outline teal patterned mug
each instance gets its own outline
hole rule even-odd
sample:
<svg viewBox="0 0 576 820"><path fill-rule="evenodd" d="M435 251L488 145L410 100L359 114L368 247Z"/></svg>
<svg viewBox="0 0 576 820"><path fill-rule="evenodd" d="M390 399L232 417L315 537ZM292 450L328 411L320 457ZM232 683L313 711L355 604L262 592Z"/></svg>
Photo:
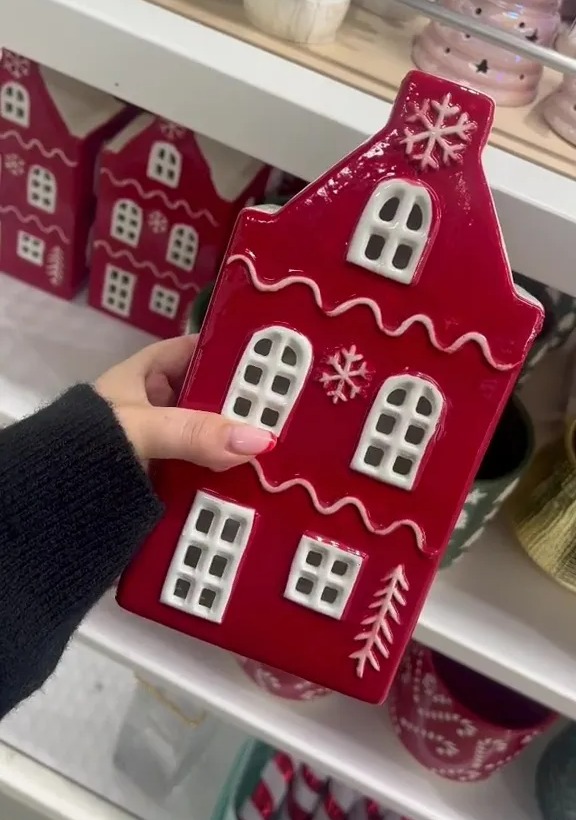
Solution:
<svg viewBox="0 0 576 820"><path fill-rule="evenodd" d="M531 419L519 398L514 395L509 401L499 421L492 439L484 457L471 490L468 495L441 563L441 569L449 567L469 549L479 538L487 525L496 515L506 499L514 490L521 475L528 465L534 451L534 431Z"/></svg>

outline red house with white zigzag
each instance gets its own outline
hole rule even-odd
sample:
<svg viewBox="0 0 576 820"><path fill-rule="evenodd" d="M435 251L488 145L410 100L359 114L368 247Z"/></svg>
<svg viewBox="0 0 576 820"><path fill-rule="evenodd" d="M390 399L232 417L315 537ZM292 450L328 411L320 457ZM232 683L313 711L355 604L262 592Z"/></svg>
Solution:
<svg viewBox="0 0 576 820"><path fill-rule="evenodd" d="M87 272L87 244L95 207L94 176L97 157L103 143L125 124L130 115L128 108L113 97L4 49L0 61L0 217L1 221L0 270L64 298L72 298L85 280Z"/></svg>
<svg viewBox="0 0 576 820"><path fill-rule="evenodd" d="M117 597L123 607L172 628L371 703L384 700L479 463L544 315L540 305L514 285L480 158L492 121L493 103L488 97L442 79L414 72L406 77L386 128L275 212L254 208L243 211L226 255L179 405L214 412L267 429L277 437L276 448L240 468L218 474L183 463L158 464L154 481L168 513L122 579Z"/></svg>
<svg viewBox="0 0 576 820"><path fill-rule="evenodd" d="M246 202L260 200L264 195L270 174L268 167L250 157L190 131L179 125L142 113L106 146L101 158L98 211L95 225L90 283L90 301L92 305L158 336L177 336L184 328L193 299L200 288L214 280L237 215Z"/></svg>

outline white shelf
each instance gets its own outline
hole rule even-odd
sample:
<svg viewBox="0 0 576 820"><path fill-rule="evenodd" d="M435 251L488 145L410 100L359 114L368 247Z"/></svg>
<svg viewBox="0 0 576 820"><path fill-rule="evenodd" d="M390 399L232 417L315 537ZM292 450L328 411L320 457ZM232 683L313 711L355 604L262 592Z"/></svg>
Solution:
<svg viewBox="0 0 576 820"><path fill-rule="evenodd" d="M296 706L265 695L240 671L231 655L138 618L119 609L110 595L90 614L78 633L83 642L130 668L145 672L196 698L224 718L300 756L416 820L491 820L494 805L507 820L537 820L526 779L522 785L522 770L531 757L483 786L451 786L428 776L407 756L388 730L385 711L334 696L317 703ZM501 528L491 529L460 564L438 577L415 632L420 640L576 719L576 635L572 626L576 620L576 599L537 571ZM91 378L147 341L146 336L81 304L65 303L0 276L0 413L15 418L29 412L79 378ZM548 368L547 395L552 391L552 368Z"/></svg>
<svg viewBox="0 0 576 820"><path fill-rule="evenodd" d="M389 104L267 52L139 0L18 0L18 4L3 0L0 4L0 26L4 45L88 83L192 128L305 178L312 179L384 125L390 110ZM576 295L576 279L572 262L576 228L576 182L495 148L489 146L484 155L485 166L495 198L513 269Z"/></svg>
<svg viewBox="0 0 576 820"><path fill-rule="evenodd" d="M231 726L221 725L194 767L186 783L174 790L167 798L157 801L146 795L113 765L113 754L118 731L136 685L131 671L84 646L73 641L55 674L44 688L3 721L0 730L0 790L51 820L209 820L240 747L248 737Z"/></svg>

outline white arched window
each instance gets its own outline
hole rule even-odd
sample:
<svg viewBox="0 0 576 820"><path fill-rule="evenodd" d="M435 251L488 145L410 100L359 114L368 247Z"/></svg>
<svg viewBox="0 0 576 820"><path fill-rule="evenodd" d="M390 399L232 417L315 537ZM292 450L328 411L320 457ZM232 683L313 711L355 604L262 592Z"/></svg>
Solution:
<svg viewBox="0 0 576 820"><path fill-rule="evenodd" d="M160 141L154 143L150 152L147 173L149 178L173 188L177 187L180 181L182 166L182 156L179 150L173 145L169 143Z"/></svg>
<svg viewBox="0 0 576 820"><path fill-rule="evenodd" d="M28 127L30 123L30 99L29 94L25 87L15 81L11 81L4 84L0 91L0 114L4 119L24 127Z"/></svg>
<svg viewBox="0 0 576 820"><path fill-rule="evenodd" d="M419 468L427 447L437 428L443 407L443 396L435 385L420 376L400 375L387 379L377 395L366 422L357 448L351 464L352 468L377 480L409 490L413 487Z"/></svg>
<svg viewBox="0 0 576 820"><path fill-rule="evenodd" d="M120 199L116 201L113 209L110 232L112 237L136 248L141 234L143 217L141 208L133 201L129 199Z"/></svg>
<svg viewBox="0 0 576 820"><path fill-rule="evenodd" d="M166 257L167 261L188 272L193 270L195 263L198 250L198 235L193 227L183 224L175 224L171 230Z"/></svg>
<svg viewBox="0 0 576 820"><path fill-rule="evenodd" d="M373 272L405 284L411 284L427 242L432 222L432 205L429 193L423 186L404 180L391 179L381 183L373 193L364 210L356 227L347 256L348 261Z"/></svg>
<svg viewBox="0 0 576 820"><path fill-rule="evenodd" d="M282 326L272 326L254 334L246 347L232 381L221 412L228 418L245 422L279 435L301 391L312 361L312 346L305 336Z"/></svg>
<svg viewBox="0 0 576 820"><path fill-rule="evenodd" d="M57 195L57 183L55 175L47 169L38 165L32 165L28 173L27 182L27 200L29 205L49 213L54 213L56 209Z"/></svg>

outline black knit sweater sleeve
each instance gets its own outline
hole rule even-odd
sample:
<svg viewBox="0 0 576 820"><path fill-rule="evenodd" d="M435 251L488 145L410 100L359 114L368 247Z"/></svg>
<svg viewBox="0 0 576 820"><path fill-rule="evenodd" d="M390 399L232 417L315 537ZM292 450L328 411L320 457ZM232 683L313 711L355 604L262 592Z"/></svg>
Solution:
<svg viewBox="0 0 576 820"><path fill-rule="evenodd" d="M72 388L53 404L25 420L0 432L0 717L39 687L54 669L73 631L88 611L123 570L135 550L161 517L161 506L122 429L108 404L87 384Z"/></svg>

